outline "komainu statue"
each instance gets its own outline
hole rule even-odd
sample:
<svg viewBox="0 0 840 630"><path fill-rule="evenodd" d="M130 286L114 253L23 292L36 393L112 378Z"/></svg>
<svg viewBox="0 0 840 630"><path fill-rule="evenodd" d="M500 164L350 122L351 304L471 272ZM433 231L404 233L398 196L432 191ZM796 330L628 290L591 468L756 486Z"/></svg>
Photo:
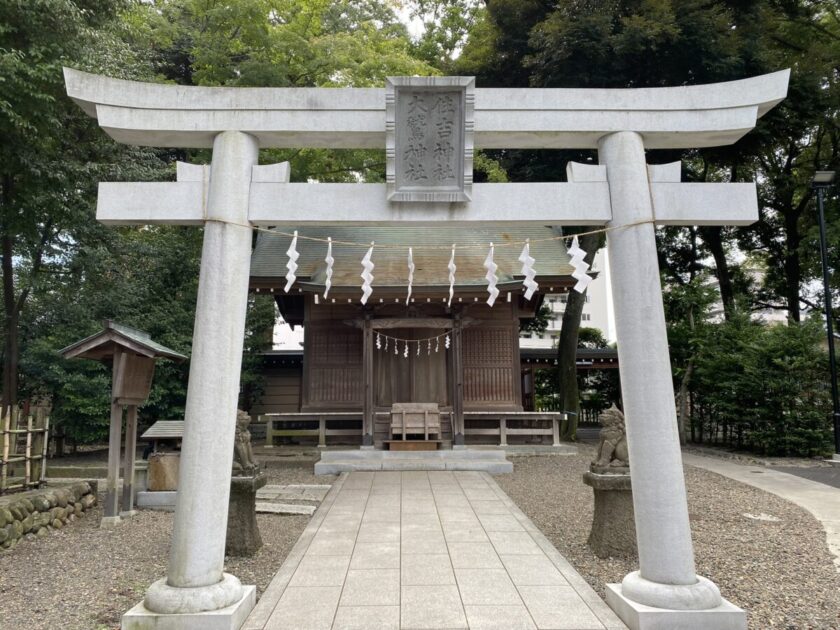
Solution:
<svg viewBox="0 0 840 630"><path fill-rule="evenodd" d="M250 415L246 411L238 410L237 414L233 464L233 475L238 476L256 476L259 472L259 467L254 458L251 443L251 435L248 427L251 421Z"/></svg>
<svg viewBox="0 0 840 630"><path fill-rule="evenodd" d="M601 468L617 468L629 466L629 457L627 445L624 414L613 404L610 408L603 411L598 418L603 427L599 434L599 442L596 457L592 465Z"/></svg>

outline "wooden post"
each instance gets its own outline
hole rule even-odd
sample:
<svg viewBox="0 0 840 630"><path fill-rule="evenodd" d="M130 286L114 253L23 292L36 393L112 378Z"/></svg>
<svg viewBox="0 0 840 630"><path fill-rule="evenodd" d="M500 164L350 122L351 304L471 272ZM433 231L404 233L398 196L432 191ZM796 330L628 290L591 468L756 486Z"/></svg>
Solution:
<svg viewBox="0 0 840 630"><path fill-rule="evenodd" d="M100 523L100 527L110 527L120 523L117 489L119 477L119 467L123 408L115 399L112 390L108 463L106 487L106 493L103 518ZM122 353L116 349L113 357L112 386L118 382Z"/></svg>
<svg viewBox="0 0 840 630"><path fill-rule="evenodd" d="M559 419L556 417L552 417L553 442L553 446L560 446L560 442ZM563 419L565 419L565 414L563 414Z"/></svg>
<svg viewBox="0 0 840 630"><path fill-rule="evenodd" d="M2 461L0 467L3 470L0 473L0 492L4 492L6 489L8 473L8 463L11 438L10 428L11 418L11 409L8 408L4 417L3 444Z"/></svg>
<svg viewBox="0 0 840 630"><path fill-rule="evenodd" d="M454 394L453 403L453 445L458 446L464 446L465 442L464 437L463 383L464 376L463 371L462 336L462 314L458 312L454 315L451 350L453 355L452 363L453 367Z"/></svg>
<svg viewBox="0 0 840 630"><path fill-rule="evenodd" d="M121 517L132 516L135 514L134 507L134 500L133 487L135 472L136 444L137 430L137 405L127 405L125 441L125 456L123 478L122 507L120 514Z"/></svg>
<svg viewBox="0 0 840 630"><path fill-rule="evenodd" d="M33 423L33 419L31 415L27 414L27 430L26 435L25 456L24 469L25 467L24 484L24 489L28 489L31 481L31 453L32 445Z"/></svg>
<svg viewBox="0 0 840 630"><path fill-rule="evenodd" d="M501 417L499 421L500 425L499 424L500 446L507 446L507 433L506 418Z"/></svg>
<svg viewBox="0 0 840 630"><path fill-rule="evenodd" d="M374 444L373 390L373 332L371 316L368 312L365 316L363 334L363 432L362 447L373 448Z"/></svg>
<svg viewBox="0 0 840 630"><path fill-rule="evenodd" d="M325 416L321 415L318 420L319 424L319 437L318 448L326 448L326 420Z"/></svg>
<svg viewBox="0 0 840 630"><path fill-rule="evenodd" d="M49 436L49 427L50 419L49 415L45 413L44 418L43 435L41 464L39 481L39 485L44 484L46 479L46 473L48 452Z"/></svg>
<svg viewBox="0 0 840 630"><path fill-rule="evenodd" d="M266 448L273 448L273 420L271 416L267 416L266 425L266 440L265 444Z"/></svg>

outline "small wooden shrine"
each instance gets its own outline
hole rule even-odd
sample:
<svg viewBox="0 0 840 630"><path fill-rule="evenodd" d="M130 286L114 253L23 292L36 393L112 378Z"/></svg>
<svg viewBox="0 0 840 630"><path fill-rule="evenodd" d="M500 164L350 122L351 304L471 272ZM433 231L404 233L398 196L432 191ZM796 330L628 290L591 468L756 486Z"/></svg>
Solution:
<svg viewBox="0 0 840 630"><path fill-rule="evenodd" d="M162 358L179 361L186 360L185 356L153 341L148 333L105 319L102 330L59 351L64 358L85 358L100 361L112 367L111 414L106 495L102 526L111 526L119 523L121 516L133 515L133 487L137 432L137 407L145 402L150 392L156 361ZM123 415L126 411L125 456L123 475L122 511L120 511L117 493Z"/></svg>
<svg viewBox="0 0 840 630"><path fill-rule="evenodd" d="M306 227L297 241L296 280L288 293L284 292L291 233L261 232L252 257L251 290L272 293L287 324L304 327L305 335L300 405L301 417L318 414L361 412L363 420L362 444L380 447L392 438L389 412L396 403L435 403L441 411L441 442L463 445L465 412L523 412L519 344L520 321L533 318L547 292L563 292L576 283L560 232L548 227L522 227L513 232L497 228L426 227L422 228ZM519 258L525 239L536 262L538 290L529 301L524 296ZM488 305L485 259L490 242L495 245L499 295L492 307ZM373 292L365 305L361 303L361 261L373 241ZM453 242L455 246L455 279L451 301L449 267ZM332 239L332 271L327 292L327 239ZM408 290L408 251L411 246L413 270L410 296Z"/></svg>

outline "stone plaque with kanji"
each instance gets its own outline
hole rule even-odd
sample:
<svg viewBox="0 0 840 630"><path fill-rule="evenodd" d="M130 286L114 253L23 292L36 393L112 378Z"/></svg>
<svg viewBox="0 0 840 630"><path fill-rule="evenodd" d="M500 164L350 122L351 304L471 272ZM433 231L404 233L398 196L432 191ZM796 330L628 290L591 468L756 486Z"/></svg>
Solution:
<svg viewBox="0 0 840 630"><path fill-rule="evenodd" d="M386 177L389 200L401 202L462 202L471 200L473 145L474 77L390 77L387 81L386 112Z"/></svg>

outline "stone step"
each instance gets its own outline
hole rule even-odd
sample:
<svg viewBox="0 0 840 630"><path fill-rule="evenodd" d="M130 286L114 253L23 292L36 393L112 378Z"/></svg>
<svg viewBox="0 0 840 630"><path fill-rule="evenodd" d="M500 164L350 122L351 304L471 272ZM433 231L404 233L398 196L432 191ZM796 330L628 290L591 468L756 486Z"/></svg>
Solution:
<svg viewBox="0 0 840 630"><path fill-rule="evenodd" d="M315 464L314 471L316 475L338 474L342 472L363 471L444 471L482 471L494 474L509 473L513 471L513 464L503 458L482 459L474 458L416 458L372 458L368 459L360 458L334 459L327 461L320 461ZM420 453L408 453L416 455Z"/></svg>
<svg viewBox="0 0 840 630"><path fill-rule="evenodd" d="M506 455L504 450L477 449L465 448L467 449L427 451L393 451L352 449L354 450L330 450L321 452L320 462L358 460L371 461L402 460L459 461L471 460L498 461L506 462Z"/></svg>
<svg viewBox="0 0 840 630"><path fill-rule="evenodd" d="M257 513L286 514L298 514L310 516L314 513L317 508L313 505L291 504L274 503L261 501L257 501L255 505L255 509Z"/></svg>

